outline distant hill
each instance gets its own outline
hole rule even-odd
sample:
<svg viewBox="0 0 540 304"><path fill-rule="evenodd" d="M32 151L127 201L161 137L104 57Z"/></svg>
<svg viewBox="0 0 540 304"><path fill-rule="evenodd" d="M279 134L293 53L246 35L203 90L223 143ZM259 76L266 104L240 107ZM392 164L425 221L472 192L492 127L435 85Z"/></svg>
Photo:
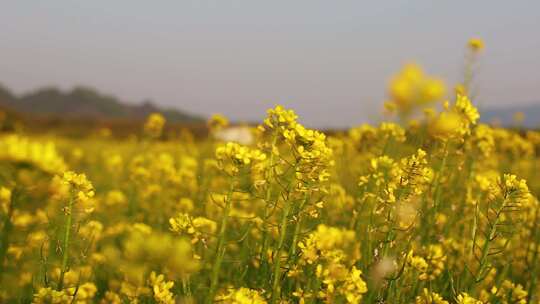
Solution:
<svg viewBox="0 0 540 304"><path fill-rule="evenodd" d="M120 100L115 97L101 93L94 89L85 87L76 87L69 91L65 92L53 87L41 88L34 91L17 96L8 89L0 85L0 107L8 108L20 113L67 118L113 119L125 119L142 120L150 114L154 112L159 112L163 114L169 122L199 122L204 119L198 116L186 113L179 110L168 108L160 108L148 100L140 104L131 104Z"/></svg>
<svg viewBox="0 0 540 304"><path fill-rule="evenodd" d="M515 126L530 128L540 128L540 101L523 105L514 105L503 107L484 109L480 111L482 121L486 123L496 123L506 127ZM523 113L523 122L516 122L515 115L520 112Z"/></svg>

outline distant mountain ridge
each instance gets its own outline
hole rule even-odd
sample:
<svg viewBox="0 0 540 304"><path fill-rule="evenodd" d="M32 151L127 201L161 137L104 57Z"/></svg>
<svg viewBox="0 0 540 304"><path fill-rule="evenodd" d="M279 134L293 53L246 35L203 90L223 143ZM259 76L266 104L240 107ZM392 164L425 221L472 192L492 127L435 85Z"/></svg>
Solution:
<svg viewBox="0 0 540 304"><path fill-rule="evenodd" d="M113 96L101 93L95 89L81 86L76 87L68 91L63 91L57 88L51 87L42 88L17 96L8 89L0 84L0 108L6 108L22 114L28 113L38 116L51 116L61 118L115 119L142 120L152 113L159 112L163 114L169 122L187 123L204 121L203 117L187 113L180 110L169 108L162 108L149 101L145 101L139 104L127 103ZM480 109L481 121L490 124L495 123L507 127L540 128L540 101L526 104ZM523 121L519 122L515 120L516 111L523 113Z"/></svg>
<svg viewBox="0 0 540 304"><path fill-rule="evenodd" d="M124 102L113 96L101 93L94 89L86 87L76 87L69 91L62 91L56 88L52 87L41 88L34 91L17 96L8 89L0 85L0 105L18 112L39 115L55 116L69 118L117 119L127 119L142 120L150 114L154 112L159 112L163 114L169 122L198 122L203 121L202 117L195 115L189 114L179 110L168 108L161 108L148 100L140 104L132 104Z"/></svg>
<svg viewBox="0 0 540 304"><path fill-rule="evenodd" d="M521 105L512 105L501 107L482 109L480 111L481 117L481 121L487 123L496 123L506 127L511 127L540 128L540 101ZM516 121L515 117L517 113L523 113L523 121Z"/></svg>

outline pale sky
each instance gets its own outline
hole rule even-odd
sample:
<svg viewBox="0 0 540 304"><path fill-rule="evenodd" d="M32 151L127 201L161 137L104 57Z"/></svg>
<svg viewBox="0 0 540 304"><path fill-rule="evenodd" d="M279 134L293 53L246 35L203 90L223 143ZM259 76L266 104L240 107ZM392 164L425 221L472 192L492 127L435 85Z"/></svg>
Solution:
<svg viewBox="0 0 540 304"><path fill-rule="evenodd" d="M232 0L119 1L101 0L11 1L5 0L0 3L0 82L18 93L44 86L52 85L67 89L77 85L89 86L131 102L138 102L147 98L161 104L204 115L219 112L237 120L261 120L266 109L278 103L295 109L308 125L321 127L354 125L375 118L385 98L385 89L389 77L408 61L418 62L430 73L442 77L452 84L460 80L465 44L470 37L482 37L486 43L486 49L482 57L479 88L482 104L486 106L540 102L540 1L404 1L290 0L286 1Z"/></svg>

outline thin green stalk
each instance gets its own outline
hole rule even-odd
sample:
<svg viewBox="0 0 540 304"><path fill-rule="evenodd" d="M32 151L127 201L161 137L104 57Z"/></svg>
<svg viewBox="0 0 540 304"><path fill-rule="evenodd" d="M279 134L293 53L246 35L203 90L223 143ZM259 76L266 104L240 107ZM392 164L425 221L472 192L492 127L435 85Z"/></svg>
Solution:
<svg viewBox="0 0 540 304"><path fill-rule="evenodd" d="M360 209L354 214L355 219L355 223L351 228L359 235L364 235L361 241L362 243L361 250L363 250L362 258L364 265L363 271L367 271L370 265L373 263L372 258L373 251L372 244L372 229L374 222L374 213L375 203L373 197L369 196L370 197L365 198L360 205ZM363 215L365 207L369 212L369 217L364 219ZM363 191L365 192L371 192L371 188L368 188Z"/></svg>
<svg viewBox="0 0 540 304"><path fill-rule="evenodd" d="M262 244L260 255L260 260L262 264L265 260L266 254L268 247L268 223L269 211L270 209L268 205L270 201L272 192L272 184L273 178L275 157L273 152L277 143L277 139L278 137L275 131L272 134L272 141L270 155L269 159L268 168L265 178L266 178L267 186L265 195L264 206L263 219ZM267 271L265 267L263 271Z"/></svg>
<svg viewBox="0 0 540 304"><path fill-rule="evenodd" d="M469 51L466 55L465 62L464 81L463 83L465 90L466 93L469 94L471 89L474 72L473 74L474 55L470 52Z"/></svg>
<svg viewBox="0 0 540 304"><path fill-rule="evenodd" d="M288 258L290 263L295 263L297 262L295 257L296 257L297 246L298 238L300 234L302 219L302 212L300 211L298 214L297 219L294 230L290 248L289 247L289 251ZM290 281L288 286L290 291L292 289L293 285L293 281ZM302 210L302 207L299 209Z"/></svg>
<svg viewBox="0 0 540 304"><path fill-rule="evenodd" d="M437 176L435 180L434 187L434 195L433 208L428 209L428 213L426 224L430 227L435 223L435 219L436 215L439 210L440 203L440 199L442 194L441 187L441 175L442 177L445 169L448 157L448 143L444 143L444 153L442 161L439 167ZM433 229L425 229L424 227L423 232L424 232L423 237L423 241L427 240L429 233ZM426 203L426 207L428 207Z"/></svg>
<svg viewBox="0 0 540 304"><path fill-rule="evenodd" d="M478 201L475 206L475 214L473 220L473 224L471 234L472 243L470 248L469 255L469 261L473 259L472 258L474 254L474 250L477 238L478 224L479 210Z"/></svg>
<svg viewBox="0 0 540 304"><path fill-rule="evenodd" d="M482 280L482 278L484 275L485 269L484 269L487 263L487 258L491 247L491 243L494 238L496 234L497 226L500 218L500 214L505 205L503 203L502 207L497 210L496 216L494 222L491 226L488 236L483 245L481 257L479 261L479 267L478 271L475 275L473 285L475 285Z"/></svg>
<svg viewBox="0 0 540 304"><path fill-rule="evenodd" d="M286 235L287 229L288 217L290 208L290 204L285 203L281 219L280 230L280 234L279 241L274 251L274 256L273 260L274 264L273 274L271 303L274 304L278 300L280 291L280 272L281 262L280 255L282 250Z"/></svg>
<svg viewBox="0 0 540 304"><path fill-rule="evenodd" d="M370 207L369 209L370 211L368 224L366 226L365 235L365 239L366 243L364 247L366 248L366 254L364 259L366 264L365 265L364 269L367 271L370 265L374 262L373 259L373 240L372 233L374 222L374 211L375 205L374 207L373 199L368 200L369 203L370 201Z"/></svg>
<svg viewBox="0 0 540 304"><path fill-rule="evenodd" d="M448 144L445 144L444 149L444 154L441 165L440 166L439 171L436 182L435 189L434 208L435 214L435 216L439 209L439 205L440 197L442 193L440 185L441 181L441 176L443 175L446 165L448 157Z"/></svg>
<svg viewBox="0 0 540 304"><path fill-rule="evenodd" d="M188 297L191 297L192 295L190 285L190 278L188 277L182 277L181 281L182 285L182 289L184 294Z"/></svg>
<svg viewBox="0 0 540 304"><path fill-rule="evenodd" d="M448 235L450 233L450 229L455 226L459 227L458 229L459 233L458 234L461 239L466 238L465 234L467 233L465 227L467 226L460 224L462 219L458 217L452 224L446 225L445 224L444 235ZM466 157L467 170L465 176L467 176L465 180L467 184L471 183L472 181L475 164L474 157ZM458 204L458 214L468 214L466 211L468 204ZM464 190L461 199L463 202L467 202L467 192L468 191ZM455 180L453 187L455 189L459 188L459 183L462 179L461 178Z"/></svg>
<svg viewBox="0 0 540 304"><path fill-rule="evenodd" d="M538 258L540 242L540 234L539 232L540 228L538 224L540 219L540 208L536 207L535 218L533 229L533 236L532 234L533 243L532 245L534 249L532 260L533 262L529 264L533 266L532 267L530 279L530 284L528 290L528 294L527 303L531 303L534 298L534 294L536 290L537 283L538 277L537 273L538 271Z"/></svg>
<svg viewBox="0 0 540 304"><path fill-rule="evenodd" d="M289 252L289 258L294 257L296 253L298 238L300 234L301 227L302 221L302 212L304 205L307 203L308 199L308 195L306 191L304 198L301 203L298 210L297 221L296 221L294 230L292 238L291 246Z"/></svg>
<svg viewBox="0 0 540 304"><path fill-rule="evenodd" d="M2 281L2 275L4 272L4 261L9 245L9 238L11 230L13 226L11 220L14 208L14 198L15 194L13 192L12 195L11 200L8 205L8 210L2 226L2 236L0 240L0 284Z"/></svg>
<svg viewBox="0 0 540 304"><path fill-rule="evenodd" d="M62 247L62 263L60 276L58 285L57 290L62 290L64 282L64 277L68 267L69 257L69 247L70 237L72 222L72 209L74 201L74 196L73 191L71 191L67 209L65 211L66 221L65 219L64 236Z"/></svg>
<svg viewBox="0 0 540 304"><path fill-rule="evenodd" d="M214 298L216 293L219 282L219 275L222 262L223 258L225 254L226 232L229 215L231 209L232 201L232 196L234 189L234 178L231 182L229 191L226 197L225 206L222 218L220 224L220 230L218 235L218 239L216 251L216 255L212 269L211 274L211 282L209 294L207 298L207 303L213 303Z"/></svg>
<svg viewBox="0 0 540 304"><path fill-rule="evenodd" d="M392 208L390 206L387 216L388 230L385 235L384 243L382 253L382 257L388 257L388 250L390 249L390 245L392 241L392 240L395 236L394 229L394 217L392 212Z"/></svg>

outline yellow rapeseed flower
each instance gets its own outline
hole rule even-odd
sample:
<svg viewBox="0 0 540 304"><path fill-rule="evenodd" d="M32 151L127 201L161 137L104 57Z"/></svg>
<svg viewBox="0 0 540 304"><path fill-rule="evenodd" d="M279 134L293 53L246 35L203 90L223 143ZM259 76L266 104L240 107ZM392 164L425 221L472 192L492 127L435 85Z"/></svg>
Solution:
<svg viewBox="0 0 540 304"><path fill-rule="evenodd" d="M478 38L471 38L470 40L469 38L468 45L469 49L473 51L474 52L479 52L483 50L485 46L484 42L482 39Z"/></svg>
<svg viewBox="0 0 540 304"><path fill-rule="evenodd" d="M164 116L162 114L158 113L153 113L148 116L148 117L144 125L144 130L145 134L152 138L156 138L161 136L163 129L164 126L166 121Z"/></svg>

